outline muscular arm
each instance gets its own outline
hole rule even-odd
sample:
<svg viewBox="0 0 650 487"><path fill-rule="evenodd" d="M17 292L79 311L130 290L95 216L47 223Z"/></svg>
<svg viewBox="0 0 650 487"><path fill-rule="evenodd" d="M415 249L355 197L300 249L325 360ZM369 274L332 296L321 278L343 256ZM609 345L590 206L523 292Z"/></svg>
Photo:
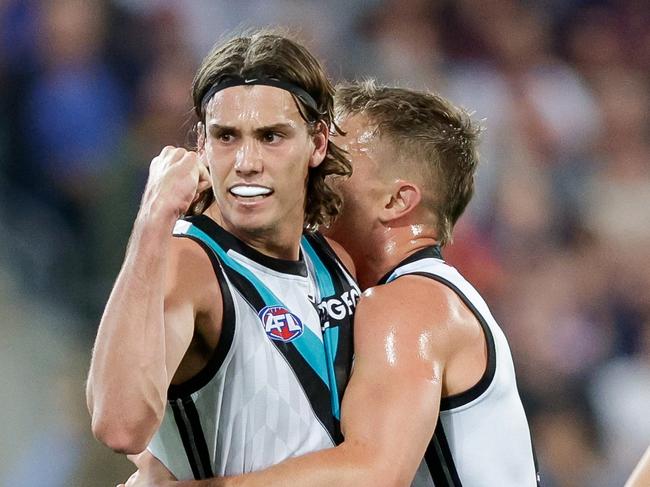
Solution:
<svg viewBox="0 0 650 487"><path fill-rule="evenodd" d="M237 477L201 481L179 482L180 486L338 486L409 486L434 432L437 419L442 388L442 376L449 349L448 331L450 322L455 319L449 309L446 292L423 293L419 278L402 278L391 284L372 289L364 294L358 306L355 318L355 362L354 371L344 397L342 407L342 425L345 441L337 447L290 459L266 470ZM435 326L430 325L433 316L438 317Z"/></svg>
<svg viewBox="0 0 650 487"><path fill-rule="evenodd" d="M136 220L124 263L107 303L97 334L87 385L87 400L92 419L92 429L96 437L114 450L129 453L138 453L144 449L163 418L167 388L192 339L194 330L195 302L190 286L183 286L178 276L180 247L171 234L179 209L189 204L198 187L199 171L196 167L196 158L187 158L184 151L163 160L154 160L142 206ZM166 148L161 155L174 153ZM171 195L166 200L160 193Z"/></svg>

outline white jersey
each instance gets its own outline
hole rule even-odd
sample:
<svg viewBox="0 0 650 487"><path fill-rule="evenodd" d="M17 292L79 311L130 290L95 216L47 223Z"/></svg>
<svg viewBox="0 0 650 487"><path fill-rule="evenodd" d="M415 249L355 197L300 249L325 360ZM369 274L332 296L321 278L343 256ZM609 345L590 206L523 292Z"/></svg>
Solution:
<svg viewBox="0 0 650 487"><path fill-rule="evenodd" d="M211 259L223 298L223 324L218 346L212 358L202 372L185 384L170 386L165 416L148 449L180 480L209 478L214 476L235 475L262 469L291 457L333 446L342 440L339 421L340 401L349 376L352 360L352 317L360 290L321 235L304 235L301 242L301 259L297 262L271 258L246 245L206 216L198 216L179 221L174 231L175 235L193 239L202 246Z"/></svg>
<svg viewBox="0 0 650 487"><path fill-rule="evenodd" d="M451 288L473 313L481 325L487 342L488 356L486 371L478 383L468 390L457 395L442 398L438 424L411 487L449 486L480 487L536 487L539 481L529 428L517 388L514 367L508 343L504 334L490 312L485 302L473 286L466 281L457 270L443 261L438 247L429 247L417 252L404 261L383 279L380 284L391 281L404 275L421 275L435 280Z"/></svg>

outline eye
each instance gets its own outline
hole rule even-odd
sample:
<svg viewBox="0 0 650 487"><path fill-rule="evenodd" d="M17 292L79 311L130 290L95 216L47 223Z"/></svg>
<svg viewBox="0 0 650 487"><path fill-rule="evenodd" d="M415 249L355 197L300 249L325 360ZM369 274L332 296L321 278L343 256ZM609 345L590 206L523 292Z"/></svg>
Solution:
<svg viewBox="0 0 650 487"><path fill-rule="evenodd" d="M227 144L232 142L235 140L236 134L232 129L225 127L212 127L210 131L210 136L216 141L223 144Z"/></svg>
<svg viewBox="0 0 650 487"><path fill-rule="evenodd" d="M267 131L262 134L262 140L267 143L275 143L279 141L283 138L283 134L273 131Z"/></svg>

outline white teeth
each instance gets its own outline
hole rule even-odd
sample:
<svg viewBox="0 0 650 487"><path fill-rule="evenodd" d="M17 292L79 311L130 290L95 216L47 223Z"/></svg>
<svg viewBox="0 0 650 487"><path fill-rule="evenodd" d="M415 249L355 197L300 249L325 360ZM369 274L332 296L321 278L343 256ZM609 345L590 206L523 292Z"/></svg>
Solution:
<svg viewBox="0 0 650 487"><path fill-rule="evenodd" d="M262 196L270 194L273 191L269 188L258 186L247 186L239 185L241 186L236 186L230 189L231 193L237 196L244 197L249 197Z"/></svg>

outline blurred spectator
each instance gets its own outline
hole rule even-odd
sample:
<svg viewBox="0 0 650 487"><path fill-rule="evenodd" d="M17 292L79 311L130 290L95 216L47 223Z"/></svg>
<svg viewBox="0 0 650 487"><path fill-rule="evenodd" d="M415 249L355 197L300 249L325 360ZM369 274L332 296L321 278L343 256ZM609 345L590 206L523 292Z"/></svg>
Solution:
<svg viewBox="0 0 650 487"><path fill-rule="evenodd" d="M106 27L104 23L105 10L102 1L59 0L42 4L39 21L42 34L38 48L42 71L26 97L26 117L32 155L40 180L35 182L60 209L66 220L74 228L83 229L83 208L93 196L98 178L108 169L111 157L125 129L126 116L125 95L109 65L101 56Z"/></svg>
<svg viewBox="0 0 650 487"><path fill-rule="evenodd" d="M552 52L552 30L548 19L536 11L509 0L495 0L484 2L464 0L455 15L461 17L456 22L467 25L482 47L482 52L476 52L469 58L452 61L448 77L448 96L477 111L477 117L486 119L487 130L481 149L484 158L478 176L477 198L470 208L482 220L493 221L494 202L498 200L501 180L512 180L511 169L518 166L542 166L538 179L549 179L552 184L554 171L563 171L566 176L583 176L579 171L567 171L566 167L586 158L600 129L600 114L591 94L578 74ZM563 208L547 207L552 213L545 216L561 226L559 219L566 210L563 204L571 200L558 202ZM560 188L550 188L553 203ZM462 43L462 36L455 36L447 42L453 45L457 39ZM524 167L515 173L524 176L529 168ZM568 215L575 212L569 208Z"/></svg>
<svg viewBox="0 0 650 487"><path fill-rule="evenodd" d="M601 143L602 150L599 170L591 178L584 203L585 223L608 245L623 251L646 250L650 244L650 150L648 139L650 98L648 90L648 80L633 72L612 70L597 79L596 86L605 116L606 125Z"/></svg>
<svg viewBox="0 0 650 487"><path fill-rule="evenodd" d="M413 88L440 91L444 83L441 71L444 56L440 43L440 3L423 0L384 0L372 9L361 24L364 50L362 59L363 64L357 67L357 75L373 77L384 83L397 84Z"/></svg>
<svg viewBox="0 0 650 487"><path fill-rule="evenodd" d="M650 423L647 419L648 404L650 404L650 313L646 313L639 339L639 350L631 356L622 356L605 363L596 373L590 390L594 407L597 412L603 434L610 469L618 474L617 478L622 479L631 472L639 458L645 450L650 436Z"/></svg>
<svg viewBox="0 0 650 487"><path fill-rule="evenodd" d="M29 161L25 154L27 136L21 125L20 108L25 95L25 87L30 81L36 70L37 63L36 59L37 31L38 25L37 20L38 0L7 0L0 3L0 78L2 89L0 96L0 148L0 178L5 177L15 184L26 186L33 173L28 165Z"/></svg>
<svg viewBox="0 0 650 487"><path fill-rule="evenodd" d="M534 415L531 424L545 487L608 487L616 484L611 474L603 469L603 459L596 447L598 440L597 428L585 397L579 389L572 391L556 391L553 398L549 398L545 406L538 414Z"/></svg>

